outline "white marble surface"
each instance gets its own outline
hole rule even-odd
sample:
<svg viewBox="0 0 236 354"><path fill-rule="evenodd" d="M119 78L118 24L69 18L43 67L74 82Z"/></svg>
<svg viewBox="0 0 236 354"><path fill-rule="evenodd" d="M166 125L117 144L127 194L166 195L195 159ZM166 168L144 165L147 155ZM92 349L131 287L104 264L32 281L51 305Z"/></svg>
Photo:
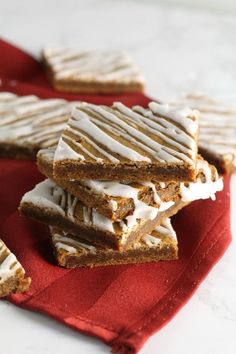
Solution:
<svg viewBox="0 0 236 354"><path fill-rule="evenodd" d="M209 0L193 1L181 0L155 1L89 0L85 1L71 0L43 0L39 1L25 0L0 0L0 30L2 35L18 44L37 56L42 46L48 43L76 44L82 48L120 48L128 50L138 63L147 78L147 91L151 96L166 99L186 90L200 90L224 99L229 102L236 101L236 67L235 63L236 53L236 2L232 0L218 1ZM222 354L230 354L235 352L236 305L236 218L236 175L232 181L232 217L233 242L224 257L213 270L190 301L171 323L150 339L141 351L142 354L162 353L169 354ZM44 354L85 353L96 354L109 352L109 348L97 340L82 335L42 315L22 310L6 302L0 301L0 354Z"/></svg>

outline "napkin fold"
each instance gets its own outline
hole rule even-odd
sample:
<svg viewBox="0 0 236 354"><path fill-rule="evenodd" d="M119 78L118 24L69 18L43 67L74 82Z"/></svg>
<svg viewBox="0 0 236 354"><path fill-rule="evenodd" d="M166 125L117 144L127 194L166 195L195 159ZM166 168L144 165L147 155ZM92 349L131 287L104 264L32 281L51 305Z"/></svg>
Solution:
<svg viewBox="0 0 236 354"><path fill-rule="evenodd" d="M138 352L148 338L168 323L189 299L212 268L224 253L231 241L230 224L230 206L229 177L224 179L225 186L224 191L217 193L217 201L203 200L194 202L172 218L179 242L179 260L174 261L136 265L127 265L100 267L92 269L64 269L56 266L52 254L47 227L19 215L17 209L22 196L44 178L38 171L34 162L9 159L0 159L0 235L10 248L16 255L32 279L32 284L28 293L9 296L9 301L23 308L44 313L77 330L98 337L112 347L112 351L127 354ZM135 104L146 105L151 99L141 94L131 94L108 96L64 94L55 92L47 81L41 63L14 46L0 39L0 76L1 82L0 91L10 91L21 95L28 94L35 94L41 97L61 97L70 100L81 100L102 104L110 104L114 101L121 101L130 106Z"/></svg>

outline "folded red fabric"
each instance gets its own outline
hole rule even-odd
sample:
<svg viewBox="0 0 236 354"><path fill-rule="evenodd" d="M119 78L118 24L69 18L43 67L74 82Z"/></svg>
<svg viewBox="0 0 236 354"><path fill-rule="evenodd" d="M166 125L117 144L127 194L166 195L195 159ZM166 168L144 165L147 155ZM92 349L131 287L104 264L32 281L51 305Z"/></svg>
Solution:
<svg viewBox="0 0 236 354"><path fill-rule="evenodd" d="M29 293L10 296L9 300L21 307L45 313L73 328L88 334L97 336L112 347L113 352L136 353L150 336L164 326L188 300L214 265L224 253L231 240L229 215L230 209L229 178L225 178L225 190L218 194L215 202L210 200L194 202L173 218L173 224L179 238L179 260L175 261L149 264L100 267L93 269L78 269L66 270L55 265L50 246L47 227L19 216L17 209L22 195L43 178L38 171L34 162L0 159L0 234L11 249L17 256L27 271L28 275L32 277L32 285ZM41 65L27 54L4 41L0 41L0 76L2 80L1 91L11 91L20 94L36 94L42 97L64 97L71 100L79 99L97 103L111 104L116 99L129 105L138 104L146 105L150 98L140 94L109 96L97 96L65 95L54 92L44 75Z"/></svg>

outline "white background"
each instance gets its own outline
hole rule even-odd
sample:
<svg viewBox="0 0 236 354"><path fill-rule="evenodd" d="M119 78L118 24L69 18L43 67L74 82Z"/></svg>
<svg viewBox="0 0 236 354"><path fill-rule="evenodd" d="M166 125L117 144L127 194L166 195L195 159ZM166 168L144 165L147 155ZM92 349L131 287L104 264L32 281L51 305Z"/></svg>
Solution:
<svg viewBox="0 0 236 354"><path fill-rule="evenodd" d="M147 79L147 91L151 96L166 100L186 90L201 91L223 99L232 104L236 99L236 2L232 0L169 1L80 0L20 0L0 0L0 34L37 56L44 45L50 43L70 44L85 48L104 48L125 49L134 57ZM150 339L141 351L141 354L161 353L166 354L230 354L236 352L235 336L236 316L236 221L233 220L233 242L224 257L213 270L190 301L171 323ZM109 348L97 340L80 334L44 316L19 309L5 301L0 301L0 354L63 354L67 352L71 354L85 353L96 354L109 352ZM236 216L236 175L232 182L232 215Z"/></svg>

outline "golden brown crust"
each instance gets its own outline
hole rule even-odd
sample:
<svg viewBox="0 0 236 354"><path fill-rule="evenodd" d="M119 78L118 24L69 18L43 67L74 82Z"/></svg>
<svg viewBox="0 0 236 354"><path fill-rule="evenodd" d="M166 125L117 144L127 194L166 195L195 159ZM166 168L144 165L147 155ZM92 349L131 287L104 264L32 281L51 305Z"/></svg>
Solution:
<svg viewBox="0 0 236 354"><path fill-rule="evenodd" d="M196 171L195 166L189 167L185 165L181 165L177 167L164 165L146 164L142 163L124 164L99 164L88 162L85 164L75 160L66 160L62 161L58 161L54 167L54 178L57 180L77 179L75 180L92 179L101 179L101 176L106 176L106 180L113 180L117 181L124 180L134 182L157 180L158 175L158 181L177 181L182 182L195 181L196 177Z"/></svg>
<svg viewBox="0 0 236 354"><path fill-rule="evenodd" d="M58 265L68 268L83 267L90 267L114 265L123 264L132 264L152 262L172 260L176 260L178 257L178 249L176 243L171 242L166 244L165 244L160 248L138 249L140 250L132 249L122 252L117 251L113 250L109 252L102 252L98 254L82 255L81 256L70 254L61 250L57 251L54 247L54 254L56 258Z"/></svg>

